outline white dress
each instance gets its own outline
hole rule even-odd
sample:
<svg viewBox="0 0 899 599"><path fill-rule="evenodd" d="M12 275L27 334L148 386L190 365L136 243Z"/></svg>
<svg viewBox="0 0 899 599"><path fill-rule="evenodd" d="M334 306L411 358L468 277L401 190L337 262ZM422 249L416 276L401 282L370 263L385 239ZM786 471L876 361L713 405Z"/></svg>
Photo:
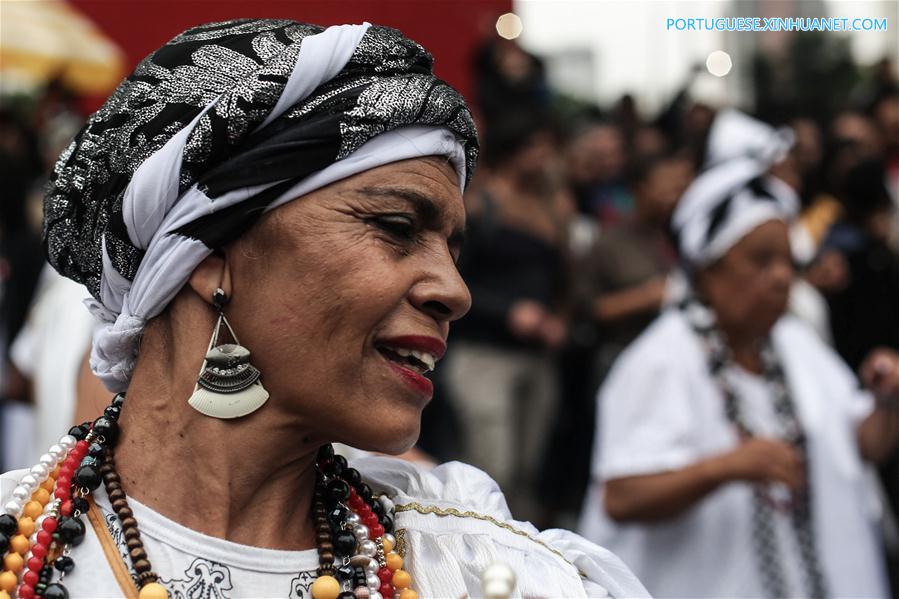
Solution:
<svg viewBox="0 0 899 599"><path fill-rule="evenodd" d="M580 533L612 550L630 566L653 595L673 597L757 597L766 595L756 565L752 536L752 491L748 483L733 483L720 487L685 513L667 521L649 524L613 522L603 510L602 482L610 479L676 470L713 455L730 451L739 441L725 415L723 396L709 375L704 350L682 313L674 309L664 312L618 360L598 395L597 432L592 468L592 480L581 518ZM875 521L877 502L857 450L854 427L872 408L872 397L861 391L851 371L807 326L793 317L783 317L772 333L800 421L807 435L813 508L813 523L821 566L831 597L888 597L881 544ZM765 380L733 366L726 373L741 403L740 408L750 426L759 435L778 437L780 433ZM779 512L774 521L781 561L791 596L805 596L798 551L788 516Z"/></svg>
<svg viewBox="0 0 899 599"><path fill-rule="evenodd" d="M87 294L84 286L64 277L47 265L42 273L40 284L26 322L11 347L10 358L19 371L32 381L34 402L34 429L31 435L12 430L10 436L18 446L27 448L29 457L9 468L19 468L32 463L69 428L75 417L77 380L82 361L90 346L91 337L96 321L82 303Z"/></svg>
<svg viewBox="0 0 899 599"><path fill-rule="evenodd" d="M646 597L648 592L617 557L573 533L561 530L537 531L531 524L512 521L501 491L486 473L455 461L429 471L395 458L365 457L351 462L377 492L386 492L396 504L397 537L405 547L405 568L411 573L414 588L423 599L481 597L481 573L490 565L499 561L512 568L518 579L513 597ZM200 597L207 599L250 597L309 598L318 560L316 550L284 551L240 545L191 531L129 498L150 561L173 599ZM70 552L77 567L63 580L72 599L121 597L121 593L95 534L85 518L88 531L85 541ZM124 558L125 549L117 522L101 485L94 495ZM1 476L3 502L7 499L24 470Z"/></svg>

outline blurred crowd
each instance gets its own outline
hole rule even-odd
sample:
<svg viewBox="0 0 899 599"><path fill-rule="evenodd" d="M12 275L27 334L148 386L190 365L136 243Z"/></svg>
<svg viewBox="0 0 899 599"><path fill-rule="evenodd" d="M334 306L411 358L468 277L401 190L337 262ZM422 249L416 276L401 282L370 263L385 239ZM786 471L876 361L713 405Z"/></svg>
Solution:
<svg viewBox="0 0 899 599"><path fill-rule="evenodd" d="M525 501L535 497L543 512L527 512L536 522L558 523L579 509L587 474L593 430L596 391L614 360L679 292L676 251L667 226L675 205L698 171L716 107L691 99L688 83L657 116L640 115L634 97L624 96L608 109L592 106L561 110L544 80L542 62L513 43L500 40L484 47L476 62L483 153L476 179L466 194L469 233L460 267L473 295L473 310L454 327L436 405L430 408L422 446L441 458L461 457L483 466ZM798 191L803 207L793 234L794 253L802 263L790 309L809 322L854 370L875 346L899 348L899 222L896 203L899 186L899 87L886 60L872 72L877 91L861 106L847 106L822 122L799 113L780 123L793 129L796 143L776 173ZM458 432L447 432L446 418L454 419Z"/></svg>
<svg viewBox="0 0 899 599"><path fill-rule="evenodd" d="M668 225L677 202L702 168L709 129L719 107L691 96L691 80L655 115L643 114L629 94L609 107L562 104L546 84L541 61L512 42L498 40L483 47L475 62L483 151L476 179L467 193L468 236L460 267L474 297L471 312L453 328L450 350L437 374L439 385L434 402L426 411L421 447L439 459L463 459L487 470L506 492L513 514L542 526L575 526L590 480L591 449L596 432L597 392L616 359L664 309L682 298L685 285ZM899 348L899 92L894 65L885 59L861 77L859 99L822 116L819 106L771 111L780 117L770 124L792 129L796 144L772 172L798 192L802 209L790 232L796 275L790 295L789 312L806 322L856 372L875 347ZM895 454L880 467L880 490L894 514L899 503L899 460ZM885 537L895 552L895 527L888 510L883 519Z"/></svg>
<svg viewBox="0 0 899 599"><path fill-rule="evenodd" d="M617 357L678 295L682 286L668 224L674 208L702 165L708 131L718 108L690 96L690 81L656 115L646 115L630 95L607 107L563 102L547 83L542 62L513 42L496 38L479 49L473 67L482 150L478 173L465 197L469 228L459 267L474 297L471 312L452 327L450 350L436 373L436 398L425 412L420 448L436 460L463 459L489 472L505 491L513 514L541 526L574 527L589 483L598 390ZM779 115L777 124L791 127L797 141L776 174L798 191L803 209L791 235L798 272L789 310L808 323L856 371L874 347L899 348L899 90L894 67L886 60L870 72L859 102L822 116L818 109ZM40 451L24 444L26 438L45 448L43 428L51 435L76 418L76 399L101 392L87 380L86 356L90 331L87 312L78 305L80 292L45 269L40 241L40 193L53 162L82 122L71 97L54 85L30 103L3 107L0 117L0 185L3 190L0 248L0 389L3 440L0 446L0 472L31 463ZM881 484L895 513L899 499L899 460L895 455L881 467ZM82 354L60 358L55 347L80 347ZM39 415L30 425L28 409Z"/></svg>

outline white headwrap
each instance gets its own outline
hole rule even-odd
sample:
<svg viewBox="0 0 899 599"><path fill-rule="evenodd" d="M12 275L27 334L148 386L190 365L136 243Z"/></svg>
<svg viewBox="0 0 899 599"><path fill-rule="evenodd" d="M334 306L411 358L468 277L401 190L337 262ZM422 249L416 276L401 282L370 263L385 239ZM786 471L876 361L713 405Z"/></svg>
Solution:
<svg viewBox="0 0 899 599"><path fill-rule="evenodd" d="M792 144L793 134L787 129L777 130L734 110L724 110L717 115L710 130L704 171L693 181L679 201L672 217L672 225L682 260L689 270L708 265L720 258L739 241L758 226L770 220L790 221L797 212L800 203L796 193L781 180L765 174L772 165L783 159Z"/></svg>

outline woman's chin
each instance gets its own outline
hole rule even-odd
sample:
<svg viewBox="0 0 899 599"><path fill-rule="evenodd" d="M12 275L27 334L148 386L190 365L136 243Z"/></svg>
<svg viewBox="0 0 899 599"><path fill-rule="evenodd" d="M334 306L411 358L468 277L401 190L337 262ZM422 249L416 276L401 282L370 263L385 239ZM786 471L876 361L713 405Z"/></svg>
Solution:
<svg viewBox="0 0 899 599"><path fill-rule="evenodd" d="M763 322L762 324L766 334L770 332L781 318L787 313L787 302L782 302L771 306L767 309L761 311L760 318Z"/></svg>
<svg viewBox="0 0 899 599"><path fill-rule="evenodd" d="M386 422L373 419L370 424L376 423L381 425L375 430L367 429L354 436L352 440L340 441L358 449L366 451L391 455L400 455L413 447L418 439L420 431L420 417L412 422L404 424L396 421Z"/></svg>

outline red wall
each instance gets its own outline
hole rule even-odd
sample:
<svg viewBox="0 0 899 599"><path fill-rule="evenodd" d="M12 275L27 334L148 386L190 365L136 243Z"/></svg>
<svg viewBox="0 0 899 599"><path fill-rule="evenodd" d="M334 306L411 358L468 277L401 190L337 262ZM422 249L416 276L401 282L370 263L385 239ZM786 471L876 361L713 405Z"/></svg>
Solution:
<svg viewBox="0 0 899 599"><path fill-rule="evenodd" d="M469 65L472 51L485 35L496 35L493 26L498 15L511 10L511 0L195 0L69 0L100 27L124 49L129 61L129 71L145 56L185 29L204 22L250 17L284 18L324 25L368 22L395 27L427 48L435 58L435 72L470 98L472 89Z"/></svg>

